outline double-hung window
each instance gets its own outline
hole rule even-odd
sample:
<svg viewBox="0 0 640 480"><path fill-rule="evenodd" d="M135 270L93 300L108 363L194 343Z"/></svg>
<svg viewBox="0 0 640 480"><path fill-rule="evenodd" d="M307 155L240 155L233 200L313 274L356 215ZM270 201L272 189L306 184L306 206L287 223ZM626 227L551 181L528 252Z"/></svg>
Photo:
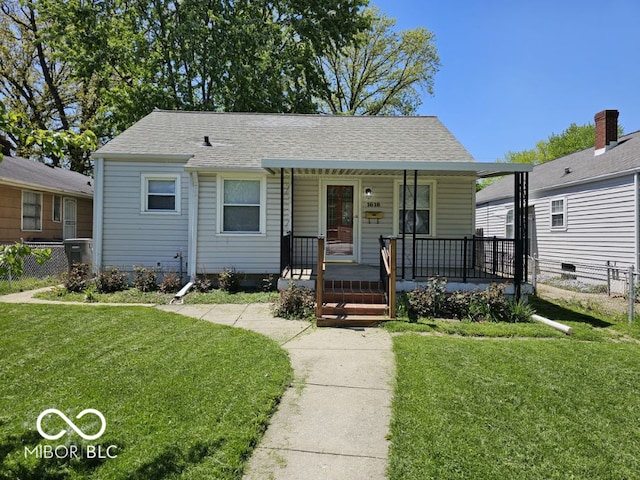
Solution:
<svg viewBox="0 0 640 480"><path fill-rule="evenodd" d="M142 174L142 200L141 209L143 213L180 213L180 178L178 175Z"/></svg>
<svg viewBox="0 0 640 480"><path fill-rule="evenodd" d="M42 231L42 194L38 192L22 191L22 231Z"/></svg>
<svg viewBox="0 0 640 480"><path fill-rule="evenodd" d="M61 222L62 216L62 197L58 195L53 195L52 221L55 222Z"/></svg>
<svg viewBox="0 0 640 480"><path fill-rule="evenodd" d="M218 212L219 218L218 229L219 233L230 234L264 234L266 193L264 177L231 177L219 176L218 185L219 190L218 201L219 208Z"/></svg>
<svg viewBox="0 0 640 480"><path fill-rule="evenodd" d="M514 238L514 231L515 233L514 224L514 210L512 209L508 209L505 218L505 237L508 238Z"/></svg>
<svg viewBox="0 0 640 480"><path fill-rule="evenodd" d="M567 203L565 198L561 198L557 199L552 199L550 202L550 226L552 230L559 230L566 229L567 223Z"/></svg>
<svg viewBox="0 0 640 480"><path fill-rule="evenodd" d="M404 232L410 234L416 233L422 235L433 235L433 207L434 183L430 182L418 183L418 185L406 184L406 202L404 196L405 189L402 182L396 182L396 190L397 234L401 234Z"/></svg>

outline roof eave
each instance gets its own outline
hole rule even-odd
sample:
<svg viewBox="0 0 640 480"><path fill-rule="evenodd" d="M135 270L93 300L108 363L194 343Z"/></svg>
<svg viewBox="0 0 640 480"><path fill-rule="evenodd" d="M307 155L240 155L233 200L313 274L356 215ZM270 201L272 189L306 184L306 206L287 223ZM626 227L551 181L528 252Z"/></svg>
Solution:
<svg viewBox="0 0 640 480"><path fill-rule="evenodd" d="M387 170L391 171L408 170L439 172L451 172L475 174L480 177L508 174L519 172L532 172L533 165L521 164L489 163L464 161L417 161L395 160L372 161L364 160L318 160L284 159L265 158L261 160L261 166L268 171L285 168L328 169L342 169L347 168L351 170Z"/></svg>

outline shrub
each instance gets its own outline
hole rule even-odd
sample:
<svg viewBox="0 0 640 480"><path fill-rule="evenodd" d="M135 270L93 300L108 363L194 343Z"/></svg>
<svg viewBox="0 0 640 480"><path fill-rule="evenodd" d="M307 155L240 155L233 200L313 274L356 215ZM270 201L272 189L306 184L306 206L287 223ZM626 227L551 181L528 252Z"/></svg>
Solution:
<svg viewBox="0 0 640 480"><path fill-rule="evenodd" d="M61 277L62 282L67 291L77 293L84 292L90 283L90 266L87 264L81 264L75 263L69 271L62 274Z"/></svg>
<svg viewBox="0 0 640 480"><path fill-rule="evenodd" d="M240 277L238 273L234 267L229 267L224 269L218 276L218 285L221 290L230 293L235 293L239 290L240 286Z"/></svg>
<svg viewBox="0 0 640 480"><path fill-rule="evenodd" d="M295 284L291 283L288 289L281 292L279 297L274 304L273 309L274 316L290 319L306 319L312 317L314 313L315 299L314 293L309 288L296 286Z"/></svg>
<svg viewBox="0 0 640 480"><path fill-rule="evenodd" d="M164 275L163 279L159 287L160 292L165 293L177 293L182 286L181 280L175 272L171 272Z"/></svg>
<svg viewBox="0 0 640 480"><path fill-rule="evenodd" d="M536 312L531 305L521 300L508 302L509 321L517 323L520 322L531 322L531 316Z"/></svg>
<svg viewBox="0 0 640 480"><path fill-rule="evenodd" d="M158 288L157 283L157 275L155 271L144 267L134 266L135 273L133 283L134 287L143 292L149 292L154 291Z"/></svg>
<svg viewBox="0 0 640 480"><path fill-rule="evenodd" d="M446 296L446 280L438 278L430 278L427 285L428 286L419 288L411 292L407 297L408 304L407 311L410 321L415 321L419 318L432 318L436 316L443 316Z"/></svg>
<svg viewBox="0 0 640 480"><path fill-rule="evenodd" d="M213 286L211 279L205 275L197 277L194 283L193 288L197 291L203 293L209 292Z"/></svg>
<svg viewBox="0 0 640 480"><path fill-rule="evenodd" d="M261 280L261 284L260 287L261 291L266 293L269 292L274 291L276 286L276 279L274 275L275 274L268 274Z"/></svg>
<svg viewBox="0 0 640 480"><path fill-rule="evenodd" d="M116 267L112 267L109 271L102 271L97 275L96 282L96 288L98 293L112 293L125 290L129 288L128 279L128 275L125 273L120 273Z"/></svg>
<svg viewBox="0 0 640 480"><path fill-rule="evenodd" d="M430 279L427 286L415 290L407 294L407 313L411 322L415 321L419 318L432 318L436 317L451 318L476 322L485 321L492 321L519 322L528 321L533 311L527 304L521 301L517 302L510 302L504 294L504 284L491 284L486 290L476 291L457 291L446 295L446 281L441 279Z"/></svg>

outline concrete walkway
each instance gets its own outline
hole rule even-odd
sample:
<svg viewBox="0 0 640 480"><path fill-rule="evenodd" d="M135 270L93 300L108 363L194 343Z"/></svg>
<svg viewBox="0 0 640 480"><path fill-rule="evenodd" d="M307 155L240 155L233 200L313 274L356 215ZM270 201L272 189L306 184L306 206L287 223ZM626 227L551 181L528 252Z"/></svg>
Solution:
<svg viewBox="0 0 640 480"><path fill-rule="evenodd" d="M354 329L315 328L307 322L286 320L272 317L267 304L240 305L162 305L157 308L215 323L251 330L272 338L288 351L294 371L294 381L285 393L264 437L253 454L244 478L248 480L280 479L386 479L388 447L387 435L389 426L395 368L390 335L383 330L366 328ZM0 296L0 302L45 303L31 298L32 292Z"/></svg>
<svg viewBox="0 0 640 480"><path fill-rule="evenodd" d="M387 438L395 370L390 335L379 329L351 329L315 328L307 322L278 319L271 316L268 304L246 305L203 305L163 306L159 308L217 323L248 329L268 336L279 342L289 353L295 376L294 382L285 393L261 443L254 452L244 478L248 480L279 479L384 479L387 464L388 444Z"/></svg>

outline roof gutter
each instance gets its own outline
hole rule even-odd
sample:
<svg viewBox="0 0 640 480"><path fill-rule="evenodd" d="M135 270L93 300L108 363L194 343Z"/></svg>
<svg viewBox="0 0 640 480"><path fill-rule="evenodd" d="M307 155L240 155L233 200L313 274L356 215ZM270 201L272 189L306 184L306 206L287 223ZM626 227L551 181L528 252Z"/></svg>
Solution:
<svg viewBox="0 0 640 480"><path fill-rule="evenodd" d="M92 199L94 195L90 193L51 187L32 183L22 182L0 177L0 184L22 189L28 189L41 191L58 195L64 195L82 198Z"/></svg>
<svg viewBox="0 0 640 480"><path fill-rule="evenodd" d="M91 158L94 160L100 158L107 160L122 160L145 161L145 160L156 161L160 160L167 161L187 161L193 157L193 154L174 154L152 153L136 153L106 152L100 152L99 150L91 154Z"/></svg>

